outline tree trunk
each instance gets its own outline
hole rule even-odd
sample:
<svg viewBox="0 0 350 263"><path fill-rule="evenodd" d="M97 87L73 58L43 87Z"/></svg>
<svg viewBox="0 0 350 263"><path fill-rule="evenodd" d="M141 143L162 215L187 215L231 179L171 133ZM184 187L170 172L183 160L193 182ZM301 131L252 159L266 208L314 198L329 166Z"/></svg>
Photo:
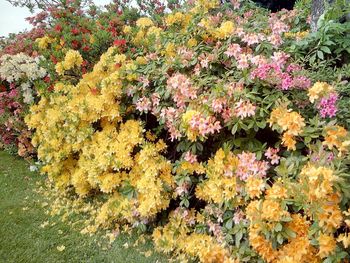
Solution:
<svg viewBox="0 0 350 263"><path fill-rule="evenodd" d="M311 20L311 28L312 32L318 31L317 30L317 23L321 15L324 13L325 9L325 0L312 0Z"/></svg>

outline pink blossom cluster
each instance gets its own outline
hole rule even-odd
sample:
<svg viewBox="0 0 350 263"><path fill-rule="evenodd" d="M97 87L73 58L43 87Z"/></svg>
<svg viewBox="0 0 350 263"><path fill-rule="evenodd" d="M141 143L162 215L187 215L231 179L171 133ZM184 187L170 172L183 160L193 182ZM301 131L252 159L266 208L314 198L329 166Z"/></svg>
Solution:
<svg viewBox="0 0 350 263"><path fill-rule="evenodd" d="M241 100L235 103L234 110L234 114L241 119L243 119L247 117L250 117L255 115L256 106L251 103L251 102L247 100L245 101L241 99Z"/></svg>
<svg viewBox="0 0 350 263"><path fill-rule="evenodd" d="M240 69L244 69L248 68L250 64L249 65L250 60L251 62L252 56L251 54L244 53L242 49L239 44L230 44L226 52L223 53L230 58L230 57L234 57L236 59L237 63L237 68Z"/></svg>
<svg viewBox="0 0 350 263"><path fill-rule="evenodd" d="M293 64L286 66L287 57L280 54L275 53L270 63L264 63L260 65L255 69L251 73L251 79L258 79L263 80L270 84L275 86L283 90L288 90L293 88L298 89L306 89L310 87L311 83L310 79L304 76L295 75L298 74L301 67L297 65Z"/></svg>
<svg viewBox="0 0 350 263"><path fill-rule="evenodd" d="M181 62L184 66L189 66L189 64L193 58L195 56L193 51L185 47L182 47L178 49L178 55L180 56Z"/></svg>
<svg viewBox="0 0 350 263"><path fill-rule="evenodd" d="M236 172L236 174L241 180L245 181L249 178L252 177L256 177L260 178L265 177L269 168L269 166L268 162L264 161L257 161L255 153L246 152L242 152L242 153L237 155L239 162Z"/></svg>
<svg viewBox="0 0 350 263"><path fill-rule="evenodd" d="M181 132L177 129L175 124L177 119L179 118L181 111L182 110L176 109L173 107L162 108L160 115L160 117L164 122L165 120L165 124L170 134L171 141L173 141L181 137Z"/></svg>
<svg viewBox="0 0 350 263"><path fill-rule="evenodd" d="M136 103L136 109L141 112L146 112L146 113L151 110L152 104L151 100L149 98L145 97L141 97L141 99L140 97Z"/></svg>
<svg viewBox="0 0 350 263"><path fill-rule="evenodd" d="M338 98L338 97L337 93L333 92L326 97L321 98L317 105L317 109L318 109L322 118L331 117L335 117L337 112L337 108L336 105Z"/></svg>
<svg viewBox="0 0 350 263"><path fill-rule="evenodd" d="M279 150L280 149L276 148L269 147L266 151L264 155L270 160L270 162L272 165L277 164L279 163L280 157L278 154Z"/></svg>
<svg viewBox="0 0 350 263"><path fill-rule="evenodd" d="M189 99L193 99L197 98L197 88L192 85L189 78L188 78L184 75L180 73L177 73L168 79L167 84L167 89L173 94L173 98L179 108L184 108L186 103Z"/></svg>
<svg viewBox="0 0 350 263"><path fill-rule="evenodd" d="M214 134L215 132L219 132L222 127L221 128L220 122L216 120L215 116L211 116L205 117L200 113L193 115L189 123L191 129L199 133L199 135L203 136L204 137L209 134Z"/></svg>
<svg viewBox="0 0 350 263"><path fill-rule="evenodd" d="M197 162L197 156L192 153L193 152L187 151L184 156L184 159L188 162L192 164L196 162Z"/></svg>
<svg viewBox="0 0 350 263"><path fill-rule="evenodd" d="M212 106L213 112L218 113L222 112L225 107L226 107L227 103L227 99L225 98L217 98L213 99L211 106Z"/></svg>

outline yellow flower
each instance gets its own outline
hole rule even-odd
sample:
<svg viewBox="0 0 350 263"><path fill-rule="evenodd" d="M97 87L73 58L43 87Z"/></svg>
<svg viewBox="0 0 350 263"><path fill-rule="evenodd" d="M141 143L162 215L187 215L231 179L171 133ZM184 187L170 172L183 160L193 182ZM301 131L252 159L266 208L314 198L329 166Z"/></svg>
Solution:
<svg viewBox="0 0 350 263"><path fill-rule="evenodd" d="M336 246L336 242L333 236L331 235L323 234L321 233L318 239L319 245L319 251L317 255L318 255L322 258L324 258L334 253Z"/></svg>
<svg viewBox="0 0 350 263"><path fill-rule="evenodd" d="M218 39L225 39L229 37L233 34L234 30L234 26L233 22L229 21L225 21L227 22L223 22L220 27L216 30L215 34Z"/></svg>
<svg viewBox="0 0 350 263"><path fill-rule="evenodd" d="M274 183L273 186L266 191L266 198L269 199L284 199L288 198L287 189L282 186L280 182L279 183L278 181Z"/></svg>
<svg viewBox="0 0 350 263"><path fill-rule="evenodd" d="M345 248L347 249L350 245L350 236L347 232L346 234L340 234L337 239L337 242L342 242L344 247Z"/></svg>
<svg viewBox="0 0 350 263"><path fill-rule="evenodd" d="M348 152L350 141L345 139L348 135L347 131L344 127L336 125L336 126L327 127L326 129L326 133L325 140L322 145L326 145L330 150L334 147L336 147L339 151L339 155L340 155L344 152Z"/></svg>
<svg viewBox="0 0 350 263"><path fill-rule="evenodd" d="M249 178L248 178L246 182L246 186L247 192L250 198L252 198L259 197L261 194L264 187L264 182L261 178L257 178L251 177Z"/></svg>
<svg viewBox="0 0 350 263"><path fill-rule="evenodd" d="M308 93L309 99L311 103L314 103L314 101L327 94L328 94L335 89L327 83L323 82L316 82L308 91Z"/></svg>
<svg viewBox="0 0 350 263"><path fill-rule="evenodd" d="M82 65L83 61L83 59L79 52L80 51L72 50L68 50L68 52L66 53L64 61L62 63L65 70L69 70L76 66L79 67Z"/></svg>
<svg viewBox="0 0 350 263"><path fill-rule="evenodd" d="M47 49L49 44L53 43L56 40L54 39L53 39L47 36L45 36L41 38L38 38L34 41L37 43L39 48L42 49Z"/></svg>
<svg viewBox="0 0 350 263"><path fill-rule="evenodd" d="M187 46L190 48L197 46L197 44L198 44L196 39L192 38L190 38L187 43Z"/></svg>
<svg viewBox="0 0 350 263"><path fill-rule="evenodd" d="M132 29L131 26L124 26L123 31L123 33L128 34L130 33Z"/></svg>
<svg viewBox="0 0 350 263"><path fill-rule="evenodd" d="M261 217L266 220L271 221L277 222L281 220L282 217L288 214L288 212L283 210L279 202L278 202L274 200L264 200L262 204L262 206Z"/></svg>
<svg viewBox="0 0 350 263"><path fill-rule="evenodd" d="M63 75L65 70L64 69L63 63L61 62L60 62L55 65L55 69L58 75Z"/></svg>
<svg viewBox="0 0 350 263"><path fill-rule="evenodd" d="M149 27L154 25L153 21L150 18L146 17L141 17L143 18L139 18L136 22L136 25L141 28L144 28Z"/></svg>
<svg viewBox="0 0 350 263"><path fill-rule="evenodd" d="M283 135L282 140L283 145L287 147L288 150L296 150L296 140L295 140L293 135L292 135L287 132L286 131Z"/></svg>
<svg viewBox="0 0 350 263"><path fill-rule="evenodd" d="M65 250L65 246L63 245L59 246L56 247L59 252L61 252Z"/></svg>

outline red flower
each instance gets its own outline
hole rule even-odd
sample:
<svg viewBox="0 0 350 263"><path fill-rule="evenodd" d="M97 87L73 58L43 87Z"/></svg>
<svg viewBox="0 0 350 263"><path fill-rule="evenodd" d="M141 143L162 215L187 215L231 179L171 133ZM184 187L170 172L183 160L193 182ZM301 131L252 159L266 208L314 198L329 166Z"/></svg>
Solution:
<svg viewBox="0 0 350 263"><path fill-rule="evenodd" d="M44 82L49 83L50 82L50 78L51 77L47 76L44 78Z"/></svg>
<svg viewBox="0 0 350 263"><path fill-rule="evenodd" d="M59 24L56 24L54 28L55 31L57 32L61 32L62 28L63 27Z"/></svg>
<svg viewBox="0 0 350 263"><path fill-rule="evenodd" d="M122 46L126 45L126 40L124 39L118 39L116 40L112 43L116 46Z"/></svg>
<svg viewBox="0 0 350 263"><path fill-rule="evenodd" d="M80 31L78 31L80 30L76 28L72 28L71 31L73 35L78 35Z"/></svg>
<svg viewBox="0 0 350 263"><path fill-rule="evenodd" d="M87 52L91 49L90 48L89 46L85 46L81 49L85 52Z"/></svg>
<svg viewBox="0 0 350 263"><path fill-rule="evenodd" d="M56 57L52 55L51 54L51 58L50 56L52 62L55 64L57 64L58 61Z"/></svg>
<svg viewBox="0 0 350 263"><path fill-rule="evenodd" d="M79 49L80 45L80 44L77 40L73 40L71 43L71 44L74 50L75 49Z"/></svg>

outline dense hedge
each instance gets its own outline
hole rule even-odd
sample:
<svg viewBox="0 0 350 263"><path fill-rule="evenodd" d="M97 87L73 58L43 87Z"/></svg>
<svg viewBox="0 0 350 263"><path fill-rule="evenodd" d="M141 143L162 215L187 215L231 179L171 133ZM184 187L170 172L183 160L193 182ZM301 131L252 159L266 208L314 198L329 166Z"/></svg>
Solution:
<svg viewBox="0 0 350 263"><path fill-rule="evenodd" d="M213 0L194 2L170 13L141 17L134 22L130 19L120 28L113 45L99 59L90 72L84 63L87 55L73 47L57 48L60 39L54 35L36 39L41 53L48 57L53 47L60 53L48 68L53 89L45 92L41 83L40 101L31 107L25 123L34 131L32 142L43 165L42 169L60 190L71 189L81 197L105 200L96 213L91 231L101 228L129 225L144 231L153 231L153 240L158 250L168 253L173 253L183 260L191 258L206 262L338 262L350 259L347 249L350 239L347 229L350 225L348 152L350 143L349 133L337 117L340 92L347 86L342 77L344 67L320 75L323 64L328 70L339 62L325 42L318 49L307 51L305 43L314 41L317 35L308 33L307 17L299 9L270 13L249 3L234 2L225 5Z"/></svg>

